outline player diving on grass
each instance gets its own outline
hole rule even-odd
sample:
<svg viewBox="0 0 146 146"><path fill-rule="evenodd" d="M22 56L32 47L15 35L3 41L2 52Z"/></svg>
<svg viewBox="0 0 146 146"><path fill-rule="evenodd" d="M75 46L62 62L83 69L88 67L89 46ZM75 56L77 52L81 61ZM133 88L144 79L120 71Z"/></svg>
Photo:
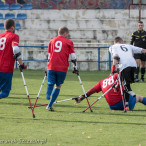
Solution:
<svg viewBox="0 0 146 146"><path fill-rule="evenodd" d="M109 76L109 77L99 81L98 83L86 92L87 97L91 97L90 96L95 93L103 92L103 94L108 90L110 91L108 92L104 95L104 96L108 104L110 109L113 110L124 110L123 101L123 100L120 89L119 81L117 81L118 75L118 73L116 73L114 74ZM145 97L138 95L137 94L134 98L133 96L129 94L129 110L133 110L135 106L136 103L139 102L145 105L146 105L146 97ZM76 103L80 103L82 100L86 98L84 94L82 95L81 95L75 98ZM124 91L124 89L122 86L122 90ZM112 88L111 89L111 90L108 89Z"/></svg>
<svg viewBox="0 0 146 146"><path fill-rule="evenodd" d="M19 62L21 69L25 69L28 67L22 63L21 55L19 47L19 37L16 33L15 35L15 29L16 25L14 20L10 19L7 19L5 22L5 32L1 34L0 35L0 99L8 97L11 89L12 79L14 68L15 59Z"/></svg>
<svg viewBox="0 0 146 146"><path fill-rule="evenodd" d="M48 58L49 62L48 62L47 81L47 87L46 98L50 101L47 107L45 108L49 111L54 111L53 107L52 107L59 94L61 87L65 79L69 64L68 60L69 58L69 54L71 55L71 59L74 66L74 68L73 73L78 74L76 59L73 42L71 40L67 39L68 34L69 36L69 31L67 27L60 27L58 31L58 36L50 40L48 47ZM54 87L55 84L55 89Z"/></svg>

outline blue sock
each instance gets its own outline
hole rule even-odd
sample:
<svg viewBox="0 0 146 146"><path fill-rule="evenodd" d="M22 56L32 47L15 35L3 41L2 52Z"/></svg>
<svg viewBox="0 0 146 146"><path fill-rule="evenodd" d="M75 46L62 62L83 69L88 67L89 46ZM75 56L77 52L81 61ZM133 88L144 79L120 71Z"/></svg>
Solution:
<svg viewBox="0 0 146 146"><path fill-rule="evenodd" d="M146 97L143 97L142 103L145 105L146 105Z"/></svg>
<svg viewBox="0 0 146 146"><path fill-rule="evenodd" d="M5 98L9 96L9 92L11 91L4 91L4 90L0 92L0 98Z"/></svg>
<svg viewBox="0 0 146 146"><path fill-rule="evenodd" d="M54 84L48 84L47 86L46 99L49 100L50 100L50 96L51 96L53 90Z"/></svg>
<svg viewBox="0 0 146 146"><path fill-rule="evenodd" d="M53 104L57 98L59 94L60 90L61 89L55 88L52 93L52 96L49 104L47 105L50 107L52 107Z"/></svg>

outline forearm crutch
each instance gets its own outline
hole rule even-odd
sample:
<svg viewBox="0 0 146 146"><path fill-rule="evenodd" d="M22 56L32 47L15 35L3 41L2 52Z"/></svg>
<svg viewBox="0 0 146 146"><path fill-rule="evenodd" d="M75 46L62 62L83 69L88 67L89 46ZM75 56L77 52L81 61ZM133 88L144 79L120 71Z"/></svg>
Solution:
<svg viewBox="0 0 146 146"><path fill-rule="evenodd" d="M95 101L90 105L91 106L101 99L104 95L105 95L113 88L114 88L118 80L118 77L117 79L113 85L101 96ZM90 108L89 105L83 112L84 112Z"/></svg>
<svg viewBox="0 0 146 146"><path fill-rule="evenodd" d="M61 101L56 101L53 103L58 103L71 100L74 100L76 98L70 98L69 99L59 100ZM36 107L45 106L49 104L43 104L41 105L36 105L32 106L33 108ZM30 108L29 106L28 108Z"/></svg>
<svg viewBox="0 0 146 146"><path fill-rule="evenodd" d="M119 72L120 66L120 64L117 64L117 69L119 82L121 94L123 103L124 111L124 112L128 112L127 111L125 107L125 102L123 94L122 85L119 73L120 71Z"/></svg>
<svg viewBox="0 0 146 146"><path fill-rule="evenodd" d="M91 106L88 100L87 95L83 86L79 73L77 75L80 82L80 84L82 88L87 101L89 107L91 112L93 112L91 108Z"/></svg>
<svg viewBox="0 0 146 146"><path fill-rule="evenodd" d="M23 71L19 63L18 62L19 67L22 77L24 85L27 95L29 102L32 113L34 119L35 117L35 113L34 115L33 107L32 107L29 95L27 87L23 73Z"/></svg>
<svg viewBox="0 0 146 146"><path fill-rule="evenodd" d="M34 108L35 106L36 108L36 104L38 99L43 86L47 76L47 72L45 70L45 75L40 88L35 102L33 106L33 110Z"/></svg>
<svg viewBox="0 0 146 146"><path fill-rule="evenodd" d="M120 76L118 72L118 74L119 82L121 94L123 103L124 111L124 112L128 112L127 111L125 107L125 102L123 94L122 86Z"/></svg>

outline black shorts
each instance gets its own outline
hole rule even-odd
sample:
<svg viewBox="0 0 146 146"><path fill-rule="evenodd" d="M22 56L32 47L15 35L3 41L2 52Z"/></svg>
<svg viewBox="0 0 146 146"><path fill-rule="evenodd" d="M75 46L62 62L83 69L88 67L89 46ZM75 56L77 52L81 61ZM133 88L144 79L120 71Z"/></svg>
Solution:
<svg viewBox="0 0 146 146"><path fill-rule="evenodd" d="M142 61L146 61L146 54L134 54L134 58L136 59L140 59Z"/></svg>
<svg viewBox="0 0 146 146"><path fill-rule="evenodd" d="M134 75L136 67L128 67L124 69L123 69L121 73L121 78L125 86L126 83L127 84L134 83Z"/></svg>

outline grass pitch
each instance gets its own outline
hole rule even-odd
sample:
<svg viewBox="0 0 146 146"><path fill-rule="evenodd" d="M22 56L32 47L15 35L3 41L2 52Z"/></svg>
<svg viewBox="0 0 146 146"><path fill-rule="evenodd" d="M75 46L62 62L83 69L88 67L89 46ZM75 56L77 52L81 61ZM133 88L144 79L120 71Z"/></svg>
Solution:
<svg viewBox="0 0 146 146"><path fill-rule="evenodd" d="M31 111L32 110L28 109L29 104L21 75L19 70L15 70L14 73L11 93L8 98L0 100L0 145L5 146L18 145L18 146L22 145L31 146L35 145L58 146L146 146L146 108L143 104L137 103L134 111L128 111L126 114L122 111L110 111L108 105L103 97L92 107L93 112L91 113L89 109L84 113L81 112L88 106L86 100L77 105L75 103L73 100L68 101L54 104L55 112L51 112L47 111L45 106L41 107L36 107L34 111L36 116L35 120L32 117ZM70 70L67 75L66 79L63 85L59 96L57 100L61 100L75 97L79 95L83 94L83 92L77 76L77 75L72 74ZM44 71L39 71L25 70L24 75L31 101L33 105L44 77L45 76ZM80 72L80 76L86 91L96 84L99 80L103 79L108 76L110 72L106 71L94 71L90 72ZM132 85L133 91L141 95L146 96L146 82L144 83L136 83ZM46 80L44 85L39 98L37 104L45 104L49 102L45 99L46 88ZM90 104L103 94L102 93L92 95L89 99Z"/></svg>

